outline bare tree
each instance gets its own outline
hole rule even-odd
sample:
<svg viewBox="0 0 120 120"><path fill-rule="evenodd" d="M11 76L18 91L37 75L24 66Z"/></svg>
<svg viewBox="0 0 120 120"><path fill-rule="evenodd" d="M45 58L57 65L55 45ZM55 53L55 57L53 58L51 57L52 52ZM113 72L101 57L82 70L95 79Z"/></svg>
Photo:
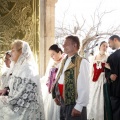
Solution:
<svg viewBox="0 0 120 120"><path fill-rule="evenodd" d="M101 13L99 13L99 8L97 8L94 13L92 17L91 15L92 24L91 25L87 25L86 19L83 17L82 16L82 21L81 23L75 15L73 17L74 20L72 24L65 25L64 21L60 24L60 21L59 24L55 29L56 37L56 39L61 38L65 37L64 36L72 34L77 35L81 38L82 38L82 46L80 52L81 56L82 54L83 56L85 48L86 49L88 49L92 46L90 45L95 45L97 41L99 41L101 39L105 38L109 35L115 34L119 34L118 33L120 29L120 25L116 26L118 27L111 26L108 28L104 30L101 30L102 25L104 16L108 14L110 14L115 11L105 11ZM65 13L64 15L64 19L65 19ZM90 44L93 42L94 42L94 44Z"/></svg>

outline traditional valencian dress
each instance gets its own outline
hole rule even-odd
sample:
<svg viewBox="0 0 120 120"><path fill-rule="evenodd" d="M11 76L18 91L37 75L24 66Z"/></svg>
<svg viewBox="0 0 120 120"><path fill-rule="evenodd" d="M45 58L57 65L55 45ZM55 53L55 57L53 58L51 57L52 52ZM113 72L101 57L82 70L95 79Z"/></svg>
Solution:
<svg viewBox="0 0 120 120"><path fill-rule="evenodd" d="M59 63L56 63L51 59L48 65L47 72L46 70L46 74L42 79L41 77L42 84L42 88L43 100L44 104L45 116L45 120L60 120L60 106L56 105L56 102L55 104L53 97L52 99L52 95L51 93L53 89L55 81L56 75L62 60L64 58L65 54L63 54L61 59L60 59Z"/></svg>
<svg viewBox="0 0 120 120"><path fill-rule="evenodd" d="M23 42L22 52L18 60L13 66L11 69L11 74L8 85L9 89L9 95L7 96L0 96L0 120L44 120L44 112L42 98L41 91L39 83L39 78L37 68L35 64L34 65L35 61L33 59L32 53L29 46L26 42Z"/></svg>
<svg viewBox="0 0 120 120"><path fill-rule="evenodd" d="M106 57L101 60L95 60L93 63L93 73L92 78L90 82L90 88L89 103L87 109L88 110L87 113L87 119L90 120L104 120L104 97L103 90L103 86L106 81L105 80L105 74L104 70L105 64L107 57Z"/></svg>
<svg viewBox="0 0 120 120"><path fill-rule="evenodd" d="M67 55L66 57L62 62L60 69L56 78L56 83L54 88L52 92L53 96L53 98L58 98L61 103L61 107L60 116L61 120L63 119L68 120L85 120L87 119L86 112L86 107L88 103L89 99L89 62L85 59L81 57L76 53L75 55L68 57ZM74 108L82 113L81 114L80 116L74 116L76 117L71 116L71 112L73 109Z"/></svg>

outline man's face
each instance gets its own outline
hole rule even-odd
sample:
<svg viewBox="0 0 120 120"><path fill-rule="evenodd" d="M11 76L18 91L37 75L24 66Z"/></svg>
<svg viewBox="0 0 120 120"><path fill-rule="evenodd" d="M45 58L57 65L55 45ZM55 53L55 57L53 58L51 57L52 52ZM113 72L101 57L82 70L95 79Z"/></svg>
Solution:
<svg viewBox="0 0 120 120"><path fill-rule="evenodd" d="M115 40L113 40L109 39L109 43L108 41L109 45L109 47L114 50L115 48L116 50L115 44Z"/></svg>
<svg viewBox="0 0 120 120"><path fill-rule="evenodd" d="M65 53L68 54L72 53L74 50L75 43L73 43L71 39L66 39L64 42L63 46L64 50Z"/></svg>

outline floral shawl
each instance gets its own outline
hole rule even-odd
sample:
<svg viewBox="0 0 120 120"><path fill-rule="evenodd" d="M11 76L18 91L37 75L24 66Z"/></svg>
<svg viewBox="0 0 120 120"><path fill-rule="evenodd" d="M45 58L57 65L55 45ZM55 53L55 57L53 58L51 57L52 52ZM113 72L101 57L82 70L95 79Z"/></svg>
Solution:
<svg viewBox="0 0 120 120"><path fill-rule="evenodd" d="M41 91L39 83L39 78L37 68L33 60L31 51L28 44L25 42L24 42L22 50L22 53L18 60L16 64L15 63L11 69L11 72L12 74L9 81L9 89L10 87L9 95L7 96L0 96L0 120L44 120L44 113Z"/></svg>

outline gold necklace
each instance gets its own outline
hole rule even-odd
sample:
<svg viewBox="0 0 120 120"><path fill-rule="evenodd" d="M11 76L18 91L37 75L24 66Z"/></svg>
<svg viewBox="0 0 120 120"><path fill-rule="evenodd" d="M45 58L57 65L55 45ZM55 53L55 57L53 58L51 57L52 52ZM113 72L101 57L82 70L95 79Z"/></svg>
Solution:
<svg viewBox="0 0 120 120"><path fill-rule="evenodd" d="M104 54L100 54L99 52L100 56L106 55Z"/></svg>

